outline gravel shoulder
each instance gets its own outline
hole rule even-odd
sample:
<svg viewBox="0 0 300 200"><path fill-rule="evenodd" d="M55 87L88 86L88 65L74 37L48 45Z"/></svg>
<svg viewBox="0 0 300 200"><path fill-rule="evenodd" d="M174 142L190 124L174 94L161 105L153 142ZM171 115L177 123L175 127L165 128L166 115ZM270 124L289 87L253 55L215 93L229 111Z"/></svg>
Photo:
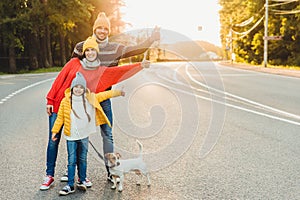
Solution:
<svg viewBox="0 0 300 200"><path fill-rule="evenodd" d="M219 64L230 67L240 68L241 69L257 71L265 73L269 73L274 74L288 76L300 78L300 70L294 69L290 69L276 68L266 67L266 68L259 65L250 65L242 63L237 63L223 62L219 62Z"/></svg>

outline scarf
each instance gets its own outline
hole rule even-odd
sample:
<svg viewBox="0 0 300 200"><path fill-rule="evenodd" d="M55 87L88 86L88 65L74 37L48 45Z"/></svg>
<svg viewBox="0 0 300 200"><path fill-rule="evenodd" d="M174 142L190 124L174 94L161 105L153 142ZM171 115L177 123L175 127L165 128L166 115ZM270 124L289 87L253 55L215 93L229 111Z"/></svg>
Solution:
<svg viewBox="0 0 300 200"><path fill-rule="evenodd" d="M94 35L96 38L97 43L98 43L100 48L103 48L107 46L108 42L108 38L107 36L105 40L100 40L96 37L95 33Z"/></svg>
<svg viewBox="0 0 300 200"><path fill-rule="evenodd" d="M93 61L89 61L85 58L84 57L81 61L80 59L80 62L83 68L87 70L94 70L99 67L101 63L99 59L97 57L97 59Z"/></svg>

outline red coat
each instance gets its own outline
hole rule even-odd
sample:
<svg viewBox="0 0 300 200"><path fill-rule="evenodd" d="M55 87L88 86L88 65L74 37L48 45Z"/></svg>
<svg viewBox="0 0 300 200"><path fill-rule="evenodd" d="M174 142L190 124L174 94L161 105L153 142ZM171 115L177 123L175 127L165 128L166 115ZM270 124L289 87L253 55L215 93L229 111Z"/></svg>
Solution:
<svg viewBox="0 0 300 200"><path fill-rule="evenodd" d="M91 92L98 93L104 91L108 88L117 83L129 78L138 72L142 69L141 63L130 64L117 67L109 67L101 66L94 70L86 70L82 67L79 58L72 58L63 68L54 81L50 90L47 95L47 105L53 105L53 112L57 114L59 107L60 103L64 97L64 93L66 89L70 87L72 81L75 77L78 71L82 73L86 80L87 84L87 88L89 88Z"/></svg>

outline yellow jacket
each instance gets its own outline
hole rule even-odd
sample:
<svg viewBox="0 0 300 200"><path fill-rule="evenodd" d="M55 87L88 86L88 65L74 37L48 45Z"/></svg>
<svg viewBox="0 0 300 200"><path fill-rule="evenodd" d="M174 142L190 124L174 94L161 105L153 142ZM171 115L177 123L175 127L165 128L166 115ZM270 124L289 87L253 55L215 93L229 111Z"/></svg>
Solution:
<svg viewBox="0 0 300 200"><path fill-rule="evenodd" d="M96 108L96 114L95 112L96 122L96 126L102 125L103 124L107 124L111 126L110 122L108 119L99 103L103 101L113 97L119 96L121 95L121 91L117 90L111 90L103 92L100 92L96 94L90 92L87 88L86 94L86 98L91 105ZM71 106L70 102L71 92L70 88L69 88L65 90L65 96L61 102L57 116L56 120L53 126L52 131L53 134L57 134L63 125L64 125L64 134L68 136L70 136L71 122L71 117L70 119L71 111Z"/></svg>

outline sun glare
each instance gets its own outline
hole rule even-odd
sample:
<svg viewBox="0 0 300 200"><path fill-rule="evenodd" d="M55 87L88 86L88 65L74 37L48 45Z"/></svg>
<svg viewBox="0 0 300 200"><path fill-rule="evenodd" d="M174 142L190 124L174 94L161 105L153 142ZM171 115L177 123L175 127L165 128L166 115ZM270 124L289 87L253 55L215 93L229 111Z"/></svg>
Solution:
<svg viewBox="0 0 300 200"><path fill-rule="evenodd" d="M214 44L221 47L219 32L220 25L219 24L219 17L218 12L220 8L216 0L187 0L183 1L165 0L124 0L126 6L121 11L123 14L123 20L133 25L126 27L126 32L134 29L153 28L156 26L169 30L177 32L193 40L203 40Z"/></svg>

